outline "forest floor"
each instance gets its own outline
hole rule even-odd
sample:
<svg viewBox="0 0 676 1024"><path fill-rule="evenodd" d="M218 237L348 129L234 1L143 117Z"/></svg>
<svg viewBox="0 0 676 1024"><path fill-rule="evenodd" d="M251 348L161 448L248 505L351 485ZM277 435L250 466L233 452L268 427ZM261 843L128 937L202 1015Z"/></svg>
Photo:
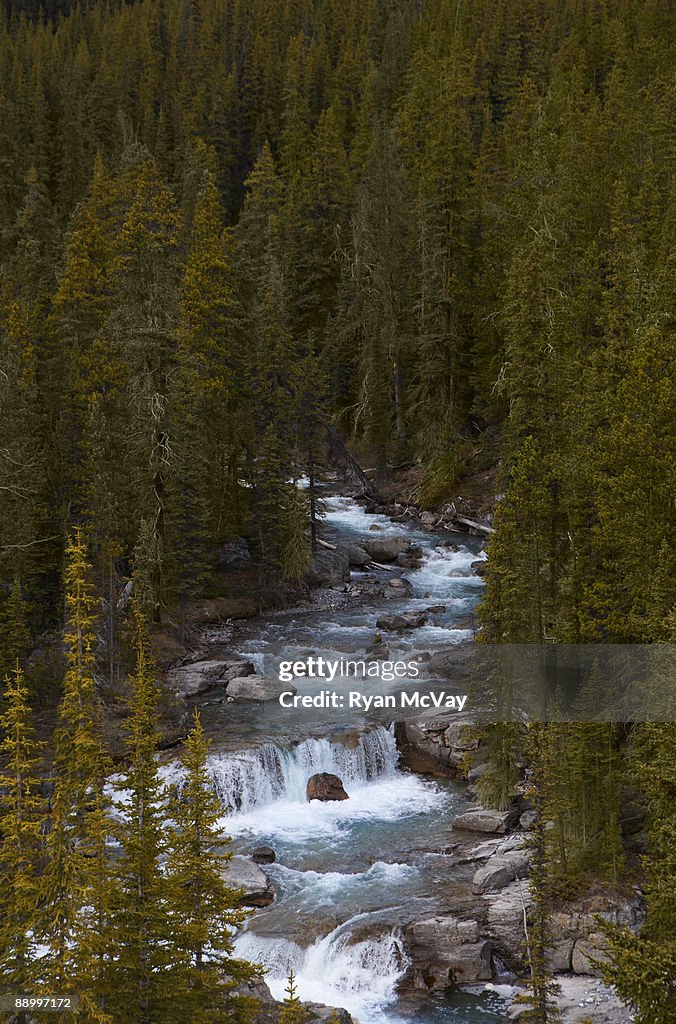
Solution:
<svg viewBox="0 0 676 1024"><path fill-rule="evenodd" d="M444 499L431 504L421 503L420 494L424 481L424 472L422 467L418 465L393 470L387 480L377 486L386 504L401 504L441 513L446 506L452 503L458 512L470 518L484 522L492 515L501 486L501 467L497 463L487 467L467 469L449 489Z"/></svg>

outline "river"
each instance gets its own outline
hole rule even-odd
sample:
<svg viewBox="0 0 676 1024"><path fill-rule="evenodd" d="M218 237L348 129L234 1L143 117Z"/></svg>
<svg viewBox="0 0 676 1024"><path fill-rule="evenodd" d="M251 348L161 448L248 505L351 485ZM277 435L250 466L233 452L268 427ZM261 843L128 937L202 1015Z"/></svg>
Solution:
<svg viewBox="0 0 676 1024"><path fill-rule="evenodd" d="M461 783L412 774L400 768L392 727L337 713L281 712L276 705L237 705L204 700L202 718L212 742L209 770L224 805L233 811L223 820L236 852L247 854L262 843L274 847L278 861L265 867L278 893L273 905L256 911L236 941L236 954L264 964L267 982L276 998L283 998L289 966L295 969L300 998L347 1008L361 1024L474 1024L501 1020L505 1005L493 990L459 992L437 1002L397 990L408 963L402 929L415 919L455 909L472 868L460 865L451 820L467 803ZM378 631L376 621L380 615L444 605L416 630L382 637L392 659L417 657L473 636L469 621L483 584L470 567L481 551L481 542L451 534L459 550L440 546L443 537L367 513L350 497L328 497L322 537L342 543L354 543L365 537L404 535L424 550L421 567L403 572L414 593L394 600L372 599L327 609L312 605L241 623L228 648L253 661L263 673L274 658L363 654ZM305 800L308 776L321 770L340 775L350 799L329 803ZM299 693L317 691L316 684L299 685ZM358 585L364 574L355 572L351 580ZM376 572L386 583L391 573Z"/></svg>

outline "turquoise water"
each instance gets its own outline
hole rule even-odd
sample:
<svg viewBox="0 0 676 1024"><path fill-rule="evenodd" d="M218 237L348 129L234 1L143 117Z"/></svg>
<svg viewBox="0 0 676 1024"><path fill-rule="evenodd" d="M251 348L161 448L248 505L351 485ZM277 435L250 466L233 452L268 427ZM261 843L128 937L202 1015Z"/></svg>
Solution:
<svg viewBox="0 0 676 1024"><path fill-rule="evenodd" d="M237 940L237 953L264 964L267 982L275 996L282 999L290 966L295 969L300 998L346 1007L361 1024L477 1024L504 1019L505 1001L494 991L458 992L445 999L416 998L408 1002L398 991L409 961L402 936L407 925L422 917L461 910L471 868L458 863L452 819L466 805L462 787L449 780L430 780L400 770L392 729L353 718L336 721L334 712L312 716L224 704L204 708L205 724L214 744L210 762L213 781L225 805L236 810L224 820L237 852L250 853L258 844L272 845L278 861L267 869L278 895L272 906L257 911ZM235 639L237 650L264 671L275 657L360 654L373 639L379 615L441 604L446 606L418 630L383 637L394 659L432 651L472 637L466 623L481 591L481 580L471 572L480 545L471 541L457 552L436 546L439 538L366 513L349 498L330 498L325 535L350 542L369 535L406 534L425 551L422 567L405 573L413 588L413 597L329 610L293 610L243 624ZM342 778L350 800L336 803L306 802L306 780L317 771L332 771Z"/></svg>

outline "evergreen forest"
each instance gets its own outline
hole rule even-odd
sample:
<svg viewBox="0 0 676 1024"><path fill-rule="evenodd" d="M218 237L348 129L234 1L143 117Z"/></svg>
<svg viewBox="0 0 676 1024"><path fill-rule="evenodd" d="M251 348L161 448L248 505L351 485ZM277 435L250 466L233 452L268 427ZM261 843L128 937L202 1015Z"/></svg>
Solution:
<svg viewBox="0 0 676 1024"><path fill-rule="evenodd" d="M197 714L180 753L187 781L180 794L165 792L156 760L163 643L171 626L182 640L197 603L229 593L218 552L244 536L270 604L300 590L316 554L322 514L313 483L331 467L331 438L357 455L377 487L390 487L399 467L415 467L417 505L438 509L477 467L497 474L500 493L489 538L479 641L496 644L673 644L676 639L674 518L674 187L673 183L674 21L671 0L4 0L0 25L0 679L0 992L51 992L81 999L63 1024L239 1024L253 1018L245 990L261 972L233 954L232 934L246 916L223 878L219 810L206 769L208 743ZM608 923L605 974L642 1024L676 1020L676 726L665 723L496 724L485 731L489 767L479 786L486 807L507 806L525 768L537 817L531 836L535 906L530 947L530 1004L520 1020L557 1021L547 957L551 908L579 893L643 888L647 909L641 933ZM627 855L622 828L628 801L641 808L646 842L640 856ZM284 1021L302 1020L292 976ZM43 1019L25 1010L7 1018L20 1024Z"/></svg>

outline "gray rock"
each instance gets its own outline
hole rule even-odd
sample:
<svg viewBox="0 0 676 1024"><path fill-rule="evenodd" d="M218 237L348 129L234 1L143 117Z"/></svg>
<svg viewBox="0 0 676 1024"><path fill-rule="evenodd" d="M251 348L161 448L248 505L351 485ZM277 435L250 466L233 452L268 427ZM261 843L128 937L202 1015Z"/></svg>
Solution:
<svg viewBox="0 0 676 1024"><path fill-rule="evenodd" d="M408 580L401 577L393 577L388 582L388 588L396 590L400 596L411 596L413 593L413 588L411 584Z"/></svg>
<svg viewBox="0 0 676 1024"><path fill-rule="evenodd" d="M463 759L468 752L478 749L479 741L474 732L461 722L453 721L444 729L442 743L450 750L455 752L458 760Z"/></svg>
<svg viewBox="0 0 676 1024"><path fill-rule="evenodd" d="M451 915L440 915L435 917L413 923L405 932L406 949L411 959L411 970L415 986L434 992L445 992L449 987L489 980L492 976L492 960L490 944L480 937L477 921L462 921Z"/></svg>
<svg viewBox="0 0 676 1024"><path fill-rule="evenodd" d="M486 574L487 568L487 560L482 559L480 560L476 560L471 563L471 568L473 572L476 576L482 577Z"/></svg>
<svg viewBox="0 0 676 1024"><path fill-rule="evenodd" d="M371 557L367 551L362 547L358 545L348 545L343 549L351 565L360 566L366 565L371 561Z"/></svg>
<svg viewBox="0 0 676 1024"><path fill-rule="evenodd" d="M524 846L524 838L522 834L516 833L508 836L493 838L480 843L460 859L460 863L469 863L479 861L486 861L495 855L503 855L508 854L515 850L521 850Z"/></svg>
<svg viewBox="0 0 676 1024"><path fill-rule="evenodd" d="M527 877L530 857L529 851L521 849L503 855L497 854L489 858L485 864L476 871L473 880L473 893L480 894L505 888L511 881Z"/></svg>
<svg viewBox="0 0 676 1024"><path fill-rule="evenodd" d="M468 811L456 817L453 822L453 828L466 831L504 834L519 821L519 808L512 807L505 810L480 808Z"/></svg>
<svg viewBox="0 0 676 1024"><path fill-rule="evenodd" d="M566 938L568 939L557 939L550 944L545 955L546 962L551 971L556 972L569 972L572 968L572 956L574 945L574 939Z"/></svg>
<svg viewBox="0 0 676 1024"><path fill-rule="evenodd" d="M537 816L535 810L525 810L522 814L519 820L519 826L521 829L528 830L532 828Z"/></svg>
<svg viewBox="0 0 676 1024"><path fill-rule="evenodd" d="M511 969L520 970L524 967L525 943L524 918L529 913L532 906L529 882L516 880L496 894L482 895L488 906L486 917L486 932L493 943L496 951Z"/></svg>
<svg viewBox="0 0 676 1024"><path fill-rule="evenodd" d="M306 583L313 587L338 584L348 581L350 577L350 564L348 556L344 549L329 550L321 547L315 555L311 565L305 576Z"/></svg>
<svg viewBox="0 0 676 1024"><path fill-rule="evenodd" d="M395 560L397 565L398 566L405 569L416 569L420 567L421 561L421 556L408 552L399 554Z"/></svg>
<svg viewBox="0 0 676 1024"><path fill-rule="evenodd" d="M275 891L271 882L258 865L245 856L236 855L223 867L222 876L227 885L232 888L242 890L241 902L246 906L261 907L270 905L275 900Z"/></svg>
<svg viewBox="0 0 676 1024"><path fill-rule="evenodd" d="M467 773L467 780L471 783L476 783L485 773L489 767L487 763L481 763L471 768Z"/></svg>
<svg viewBox="0 0 676 1024"><path fill-rule="evenodd" d="M312 1003L302 1003L308 1017L308 1024L331 1024L335 1020L340 1024L358 1024L345 1008L336 1008L322 1004L310 1002Z"/></svg>
<svg viewBox="0 0 676 1024"><path fill-rule="evenodd" d="M426 614L423 612L405 612L401 614L387 615L379 617L376 623L377 628L392 631L402 631L419 628L426 623Z"/></svg>
<svg viewBox="0 0 676 1024"><path fill-rule="evenodd" d="M288 683L282 683L277 680L264 678L257 675L250 675L245 677L235 679L228 684L226 692L227 697L238 701L264 701L277 700L282 692L296 693L296 689Z"/></svg>
<svg viewBox="0 0 676 1024"><path fill-rule="evenodd" d="M394 537L370 538L365 540L363 545L373 561L383 563L388 563L396 560L398 555L407 552L410 546L409 540L403 537L392 536Z"/></svg>
<svg viewBox="0 0 676 1024"><path fill-rule="evenodd" d="M466 679L471 669L472 663L476 657L476 649L474 644L468 643L459 643L448 649L436 651L433 655L430 664L431 671L450 680L461 680Z"/></svg>
<svg viewBox="0 0 676 1024"><path fill-rule="evenodd" d="M381 660L390 660L391 654L390 649L380 642L367 648L366 653L370 660L378 661Z"/></svg>
<svg viewBox="0 0 676 1024"><path fill-rule="evenodd" d="M254 667L250 662L238 660L206 660L171 669L167 674L167 683L184 699L189 698L219 687L226 687L233 679L254 675Z"/></svg>
<svg viewBox="0 0 676 1024"><path fill-rule="evenodd" d="M447 717L397 722L395 729L395 734L403 762L413 771L426 771L437 766L450 773L456 771L464 760L468 749L473 749L466 744L476 745L478 741L467 735L462 722L449 724ZM446 741L446 737L454 739L450 744Z"/></svg>
<svg viewBox="0 0 676 1024"><path fill-rule="evenodd" d="M601 962L607 962L609 958L607 951L607 944L603 935L597 932L591 932L584 938L578 939L575 943L572 951L571 964L574 974L600 976L600 971L592 964L592 959Z"/></svg>

